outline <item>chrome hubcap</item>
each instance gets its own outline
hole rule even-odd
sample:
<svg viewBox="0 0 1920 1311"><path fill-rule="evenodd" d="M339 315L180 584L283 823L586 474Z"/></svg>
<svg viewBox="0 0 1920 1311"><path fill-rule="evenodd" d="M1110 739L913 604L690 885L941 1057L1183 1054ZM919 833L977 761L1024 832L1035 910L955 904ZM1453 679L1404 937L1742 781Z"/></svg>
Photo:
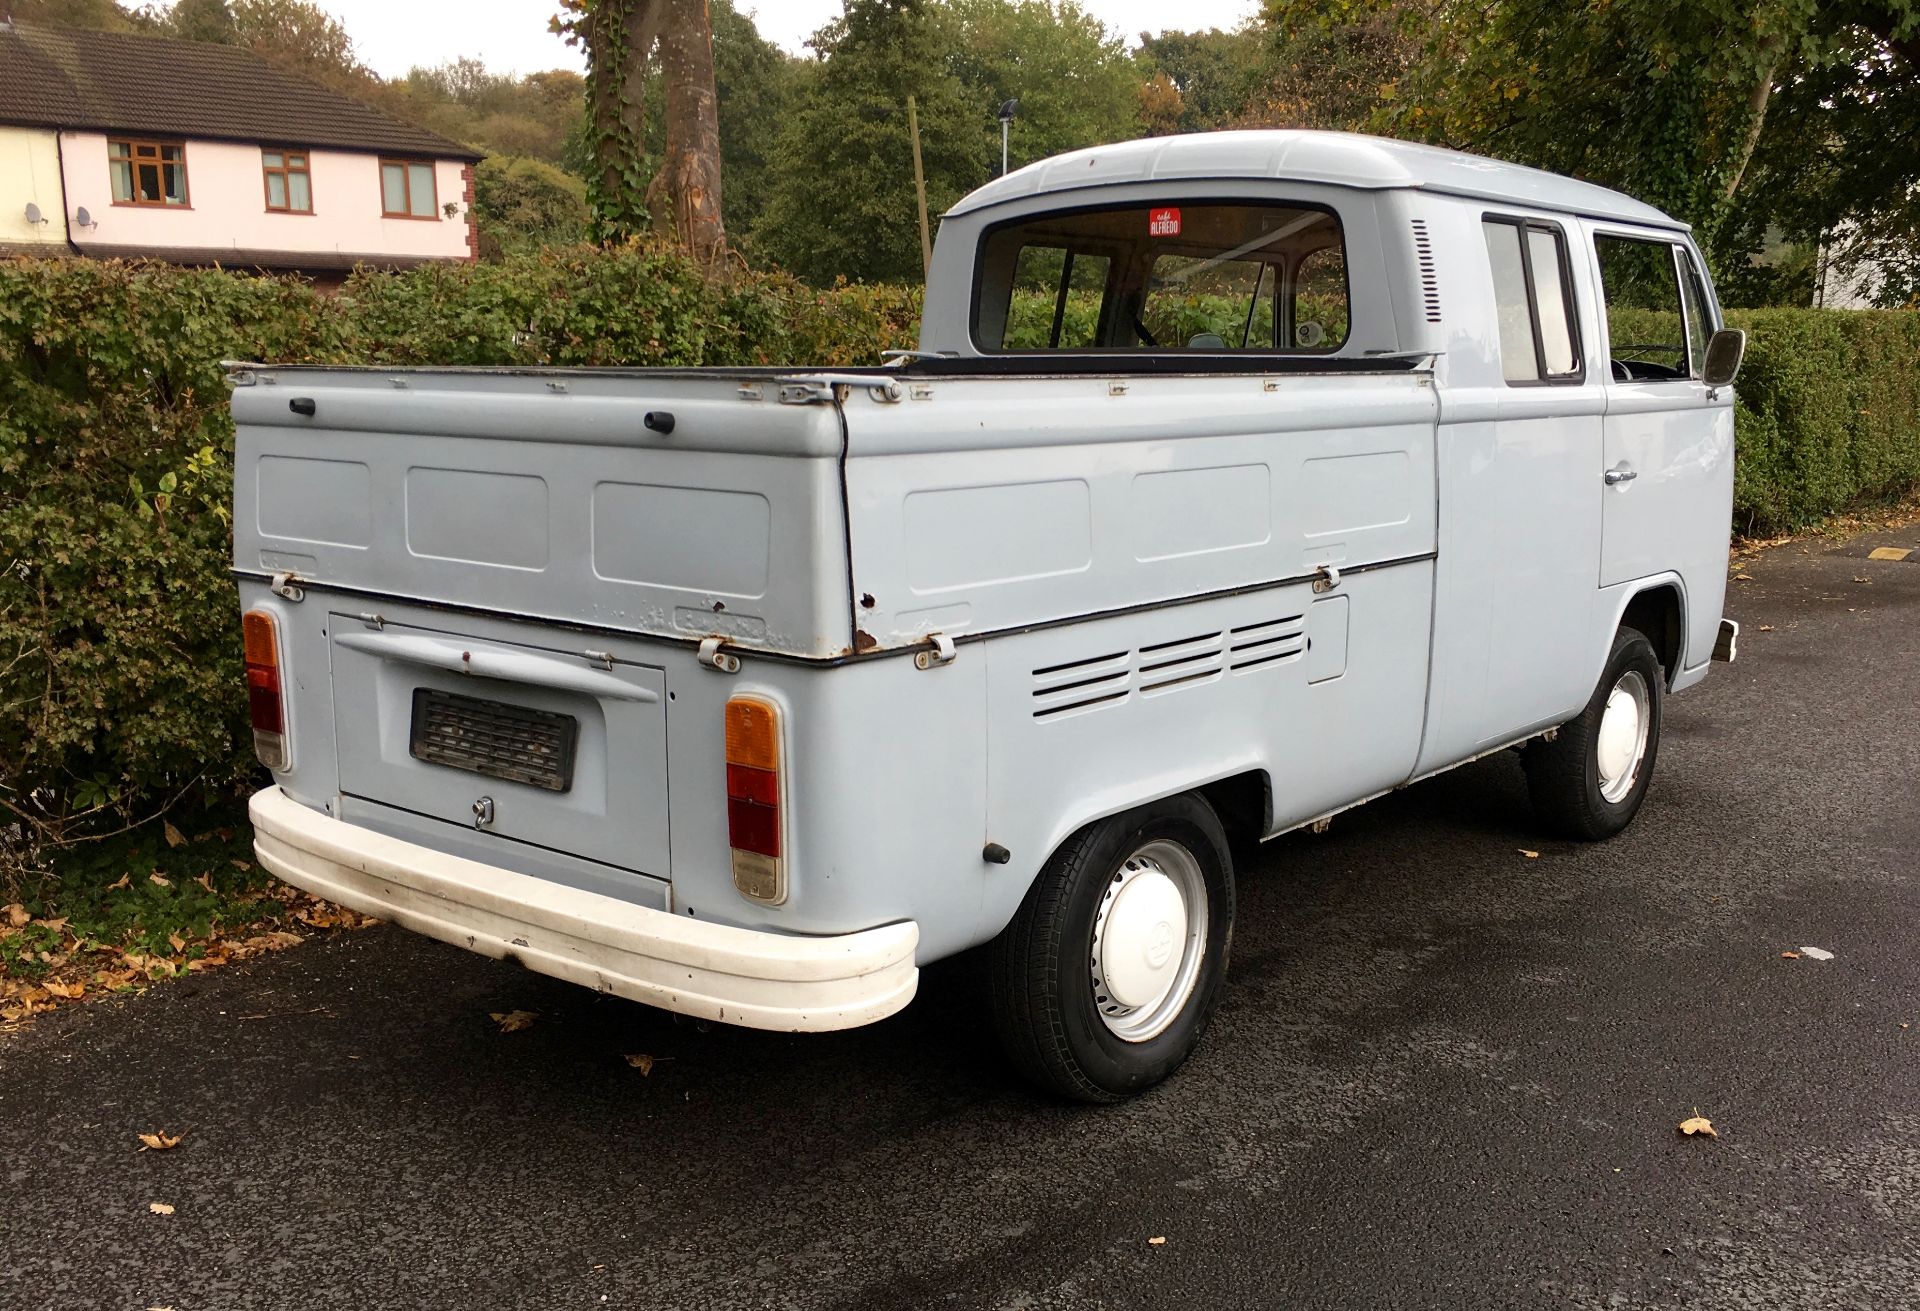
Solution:
<svg viewBox="0 0 1920 1311"><path fill-rule="evenodd" d="M1162 839L1144 845L1122 862L1105 889L1093 929L1090 957L1091 984L1098 1013L1109 1031L1127 1042L1145 1042L1163 1032L1181 1012L1196 987L1205 950L1208 912L1204 875L1195 856L1179 843Z"/></svg>
<svg viewBox="0 0 1920 1311"><path fill-rule="evenodd" d="M1608 696L1597 735L1596 750L1600 792L1606 801L1617 804L1633 790L1646 752L1651 724L1651 693L1644 676L1635 670L1622 674Z"/></svg>

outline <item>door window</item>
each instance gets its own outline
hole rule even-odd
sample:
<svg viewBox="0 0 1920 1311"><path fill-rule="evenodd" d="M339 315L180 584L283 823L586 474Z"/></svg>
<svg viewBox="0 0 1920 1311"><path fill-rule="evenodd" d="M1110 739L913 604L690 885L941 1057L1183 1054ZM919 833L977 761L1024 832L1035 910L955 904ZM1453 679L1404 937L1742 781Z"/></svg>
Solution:
<svg viewBox="0 0 1920 1311"><path fill-rule="evenodd" d="M1509 384L1578 383L1584 374L1565 239L1557 225L1489 217L1482 225L1492 274L1503 374Z"/></svg>
<svg viewBox="0 0 1920 1311"><path fill-rule="evenodd" d="M1333 350L1344 344L1348 335L1349 302L1343 247L1336 245L1316 249L1304 255L1294 271L1292 295L1292 330L1295 346L1301 349Z"/></svg>
<svg viewBox="0 0 1920 1311"><path fill-rule="evenodd" d="M1703 282L1697 265L1690 254L1677 246L1677 256L1685 271L1682 284L1687 325L1689 350L1689 377L1701 378L1708 341L1712 329Z"/></svg>
<svg viewBox="0 0 1920 1311"><path fill-rule="evenodd" d="M1690 374L1690 354L1704 354L1704 339L1697 352L1690 351L1674 246L1667 242L1600 234L1595 238L1605 303L1612 377L1617 381L1646 381L1687 378Z"/></svg>
<svg viewBox="0 0 1920 1311"><path fill-rule="evenodd" d="M1016 260L1003 348L1013 350L1071 349L1096 345L1111 261L1107 256L1070 250L1055 246L1031 245L1022 248Z"/></svg>
<svg viewBox="0 0 1920 1311"><path fill-rule="evenodd" d="M1255 260L1221 260L1167 253L1152 260L1141 317L1148 336L1160 345L1217 351L1254 347L1272 349L1274 345L1273 304L1276 279L1266 262Z"/></svg>

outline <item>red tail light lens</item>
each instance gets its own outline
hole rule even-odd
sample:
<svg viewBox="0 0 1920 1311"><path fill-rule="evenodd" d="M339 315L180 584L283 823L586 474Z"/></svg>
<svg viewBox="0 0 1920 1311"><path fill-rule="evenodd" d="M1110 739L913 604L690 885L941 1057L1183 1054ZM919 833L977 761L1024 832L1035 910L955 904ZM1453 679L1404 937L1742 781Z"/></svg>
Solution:
<svg viewBox="0 0 1920 1311"><path fill-rule="evenodd" d="M255 610L243 614L244 672L256 754L263 765L275 771L286 770L289 762L285 729L284 701L281 678L276 620L270 612Z"/></svg>
<svg viewBox="0 0 1920 1311"><path fill-rule="evenodd" d="M725 746L728 829L733 878L737 889L752 899L779 905L786 897L783 851L783 814L779 710L773 702L755 696L736 696L726 705Z"/></svg>

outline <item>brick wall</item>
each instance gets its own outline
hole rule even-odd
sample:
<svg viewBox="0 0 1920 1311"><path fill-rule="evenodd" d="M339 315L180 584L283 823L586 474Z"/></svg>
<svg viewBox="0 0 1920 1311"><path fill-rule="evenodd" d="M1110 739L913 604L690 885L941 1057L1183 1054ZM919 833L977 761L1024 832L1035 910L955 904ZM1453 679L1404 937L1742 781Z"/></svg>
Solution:
<svg viewBox="0 0 1920 1311"><path fill-rule="evenodd" d="M470 262L477 262L479 258L479 248L477 226L473 209L475 197L474 167L471 162L463 166L461 174L464 188L467 257Z"/></svg>

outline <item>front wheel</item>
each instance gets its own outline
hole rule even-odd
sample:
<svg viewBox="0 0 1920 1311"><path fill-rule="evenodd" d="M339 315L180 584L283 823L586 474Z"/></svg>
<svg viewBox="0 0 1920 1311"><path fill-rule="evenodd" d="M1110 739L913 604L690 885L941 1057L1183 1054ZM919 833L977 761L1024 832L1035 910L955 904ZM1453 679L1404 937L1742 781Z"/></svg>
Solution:
<svg viewBox="0 0 1920 1311"><path fill-rule="evenodd" d="M1209 803L1188 793L1097 822L1075 834L1048 860L1013 921L992 945L992 997L996 1027L1010 1059L1029 1079L1063 1096L1090 1102L1113 1102L1151 1086L1178 1069L1195 1047L1218 999L1226 967L1234 910L1232 869L1224 830Z"/></svg>
<svg viewBox="0 0 1920 1311"><path fill-rule="evenodd" d="M1523 760L1536 813L1551 828L1564 836L1593 841L1610 837L1627 828L1643 801L1653 773L1660 737L1665 679L1657 655L1648 639L1635 629L1621 628L1616 635L1605 670L1586 709L1579 716L1560 727L1553 741L1536 741L1525 750Z"/></svg>

